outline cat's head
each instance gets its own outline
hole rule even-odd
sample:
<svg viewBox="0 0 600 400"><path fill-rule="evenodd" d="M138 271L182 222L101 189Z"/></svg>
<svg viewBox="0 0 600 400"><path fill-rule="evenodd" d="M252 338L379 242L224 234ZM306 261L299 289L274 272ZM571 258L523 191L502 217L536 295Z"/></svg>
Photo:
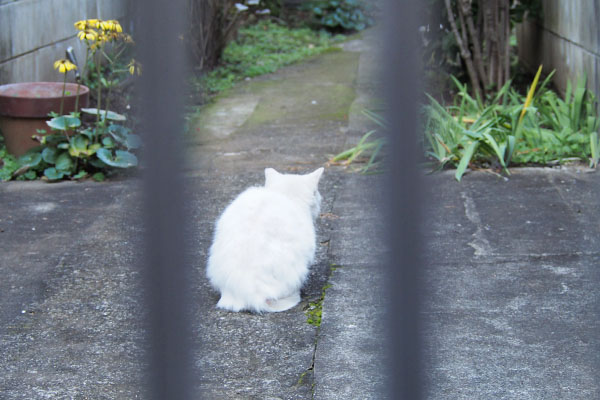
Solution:
<svg viewBox="0 0 600 400"><path fill-rule="evenodd" d="M310 207L313 217L316 218L320 211L321 196L318 190L318 183L325 168L321 167L311 173L303 175L287 174L282 174L271 168L265 168L265 187L272 190L282 193L292 198L299 199Z"/></svg>

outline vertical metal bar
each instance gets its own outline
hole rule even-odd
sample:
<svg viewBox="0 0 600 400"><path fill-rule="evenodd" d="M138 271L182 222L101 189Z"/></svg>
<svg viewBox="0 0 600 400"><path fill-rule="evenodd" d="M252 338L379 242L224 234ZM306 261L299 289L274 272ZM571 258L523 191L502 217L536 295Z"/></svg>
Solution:
<svg viewBox="0 0 600 400"><path fill-rule="evenodd" d="M181 175L183 115L185 60L182 41L179 36L183 31L184 1L173 1L147 0L138 5L138 31L140 56L143 67L140 89L144 143L143 161L146 243L144 266L149 317L150 340L148 398L175 400L191 398L190 379L190 357L188 313L188 291L186 285L186 263L184 258L185 204L183 194L183 180Z"/></svg>
<svg viewBox="0 0 600 400"><path fill-rule="evenodd" d="M417 144L418 116L417 101L419 97L418 70L418 0L388 0L385 16L385 39L386 69L384 73L386 97L390 107L388 116L391 128L389 135L389 171L387 179L387 209L389 213L388 242L391 252L388 262L388 292L390 296L388 311L388 325L390 357L388 362L389 372L389 397L395 399L419 400L422 396L421 361L421 346L419 313L420 279L419 206L421 202L417 167L419 152Z"/></svg>

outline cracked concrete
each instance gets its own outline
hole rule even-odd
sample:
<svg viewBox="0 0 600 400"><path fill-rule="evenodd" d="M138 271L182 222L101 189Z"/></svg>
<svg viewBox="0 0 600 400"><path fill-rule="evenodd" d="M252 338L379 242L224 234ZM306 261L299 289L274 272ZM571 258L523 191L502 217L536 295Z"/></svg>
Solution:
<svg viewBox="0 0 600 400"><path fill-rule="evenodd" d="M599 175L586 169L573 167L560 169L514 169L510 178L506 180L482 173L468 175L461 184L451 185L444 180L452 180L450 171L427 177L429 204L427 208L425 282L429 291L424 309L426 398L438 399L450 397L458 399L486 398L513 399L567 398L572 399L597 398L600 394L598 382L600 320L598 316L600 301L597 289L600 273Z"/></svg>

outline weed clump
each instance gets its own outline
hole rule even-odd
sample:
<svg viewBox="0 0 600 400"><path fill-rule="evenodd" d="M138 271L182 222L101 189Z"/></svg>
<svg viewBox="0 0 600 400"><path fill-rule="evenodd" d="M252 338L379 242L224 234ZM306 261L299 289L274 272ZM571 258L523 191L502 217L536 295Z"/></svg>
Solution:
<svg viewBox="0 0 600 400"><path fill-rule="evenodd" d="M198 83L210 95L230 88L238 81L267 73L271 73L284 66L295 62L330 50L335 42L339 41L341 37L333 36L325 32L315 32L307 28L292 29L267 20L261 20L256 24L240 29L236 40L232 42L225 48L221 65L202 77Z"/></svg>

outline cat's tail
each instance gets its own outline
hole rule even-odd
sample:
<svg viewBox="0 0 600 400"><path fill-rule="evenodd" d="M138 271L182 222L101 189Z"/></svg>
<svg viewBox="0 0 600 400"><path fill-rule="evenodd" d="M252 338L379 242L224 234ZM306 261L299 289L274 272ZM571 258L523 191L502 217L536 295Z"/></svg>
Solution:
<svg viewBox="0 0 600 400"><path fill-rule="evenodd" d="M300 301L300 292L298 291L293 294L287 297L282 298L274 300L268 298L265 302L267 306L267 311L272 312L280 312L285 311L297 305Z"/></svg>

